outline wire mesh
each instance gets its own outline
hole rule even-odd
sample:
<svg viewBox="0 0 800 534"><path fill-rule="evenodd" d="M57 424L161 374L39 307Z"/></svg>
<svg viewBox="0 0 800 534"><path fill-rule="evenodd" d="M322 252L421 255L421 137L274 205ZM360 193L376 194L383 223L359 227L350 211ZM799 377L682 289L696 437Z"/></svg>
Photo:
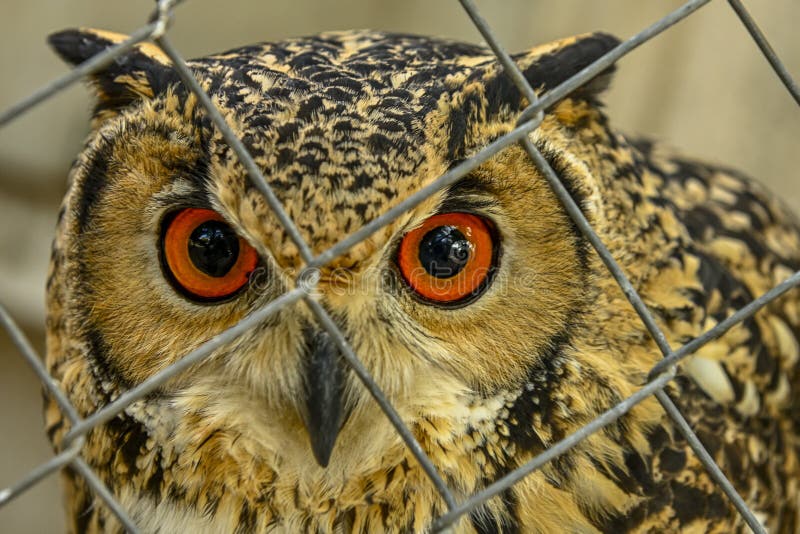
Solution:
<svg viewBox="0 0 800 534"><path fill-rule="evenodd" d="M340 348L345 360L371 394L443 498L448 510L431 525L434 532L445 530L455 521L619 418L648 397L655 396L716 483L721 487L753 532L766 532L663 389L673 377L678 363L787 292L800 285L799 271L693 340L673 351L641 297L591 226L555 172L528 136L542 122L543 110L607 68L623 56L704 6L711 0L690 0L627 40L546 94L538 97L471 0L460 0L461 5L508 74L530 105L520 114L516 127L373 220L315 256L280 203L250 154L194 77L185 62L166 35L178 0L160 0L150 21L126 40L101 52L0 114L0 127L89 74L97 72L142 41L153 41L172 61L183 83L191 90L245 168L255 188L260 191L307 263L296 279L296 287L248 315L238 323L215 336L168 367L134 387L86 418L81 417L50 375L26 337L5 308L0 304L0 323L72 425L64 439L62 452L31 470L22 479L0 491L1 507L52 473L69 466L84 479L129 532L138 532L137 526L80 453L87 433L103 424L181 372L211 355L216 349L238 337L284 307L302 300ZM402 418L371 376L328 312L312 296L320 275L318 270L439 190L459 180L498 153L513 144L520 143L549 184L568 215L601 258L664 356L651 370L645 386L515 470L459 503ZM800 89L740 0L728 2L795 101L800 104Z"/></svg>

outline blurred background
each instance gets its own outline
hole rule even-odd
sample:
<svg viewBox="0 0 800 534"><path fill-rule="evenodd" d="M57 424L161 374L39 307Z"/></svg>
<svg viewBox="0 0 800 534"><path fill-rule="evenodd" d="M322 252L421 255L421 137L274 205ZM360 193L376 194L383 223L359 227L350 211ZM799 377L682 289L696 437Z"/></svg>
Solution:
<svg viewBox="0 0 800 534"><path fill-rule="evenodd" d="M690 155L742 169L768 185L800 212L800 182L796 168L800 160L800 112L726 2L717 0L623 59L606 99L612 123L625 132L660 139ZM50 243L67 172L85 137L91 104L84 87L77 84L0 129L0 302L9 308L39 350L43 351L44 289ZM477 42L480 36L455 0L357 0L227 1L191 0L178 7L170 35L185 57L194 57L250 43L337 29L368 28L437 35ZM31 0L5 3L0 24L0 109L4 109L67 70L45 45L46 35L66 27L87 26L129 33L144 24L154 4L149 0ZM627 39L682 3L677 1L587 0L478 0L482 12L510 52L565 36L597 30L610 32ZM0 488L7 487L52 454L42 430L40 385L11 345L5 332L0 332ZM0 533L63 532L62 510L57 477L51 477L0 510ZM750 0L745 3L790 71L800 78L800 43L796 31L800 8L796 0Z"/></svg>

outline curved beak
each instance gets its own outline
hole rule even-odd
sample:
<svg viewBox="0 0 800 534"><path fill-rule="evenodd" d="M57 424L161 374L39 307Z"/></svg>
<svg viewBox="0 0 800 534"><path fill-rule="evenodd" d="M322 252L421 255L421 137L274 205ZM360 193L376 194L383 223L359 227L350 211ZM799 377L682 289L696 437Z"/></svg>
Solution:
<svg viewBox="0 0 800 534"><path fill-rule="evenodd" d="M344 409L343 403L344 371L338 347L327 332L310 327L305 330L306 345L305 358L305 408L304 421L313 453L318 464L323 467L327 466L334 446L342 426Z"/></svg>

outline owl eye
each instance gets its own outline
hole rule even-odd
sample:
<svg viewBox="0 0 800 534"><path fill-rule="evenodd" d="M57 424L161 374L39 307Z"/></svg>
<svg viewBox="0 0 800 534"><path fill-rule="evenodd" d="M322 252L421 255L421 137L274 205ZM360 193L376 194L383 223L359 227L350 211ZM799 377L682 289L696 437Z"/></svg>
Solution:
<svg viewBox="0 0 800 534"><path fill-rule="evenodd" d="M493 228L487 220L476 215L459 212L453 212L432 216L419 227L406 234L401 243L397 259L400 271L406 283L423 299L440 304L463 304L479 296L488 286L497 256Z"/></svg>
<svg viewBox="0 0 800 534"><path fill-rule="evenodd" d="M255 250L231 228L217 212L208 209L186 208L169 218L162 234L162 250L163 260L170 279L189 297L201 301L216 301L232 296L247 284L250 275L257 265L258 256Z"/></svg>

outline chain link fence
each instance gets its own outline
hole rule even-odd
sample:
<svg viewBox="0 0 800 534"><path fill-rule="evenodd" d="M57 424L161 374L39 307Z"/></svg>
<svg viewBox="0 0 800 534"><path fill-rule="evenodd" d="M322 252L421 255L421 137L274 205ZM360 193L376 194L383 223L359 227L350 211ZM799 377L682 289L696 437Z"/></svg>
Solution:
<svg viewBox="0 0 800 534"><path fill-rule="evenodd" d="M52 473L69 466L88 483L130 533L139 532L136 524L80 454L87 433L121 413L132 403L148 395L176 375L209 357L214 351L292 303L304 301L341 350L341 354L386 415L446 503L448 511L434 522L431 531L442 532L487 500L509 489L512 485L627 413L633 406L654 395L713 478L754 533L766 531L689 426L663 388L675 375L676 364L800 284L799 271L709 330L678 349L673 351L646 305L582 213L548 162L528 137L542 121L544 110L639 46L700 9L711 0L691 0L627 40L589 66L550 91L538 97L471 0L459 2L530 105L521 113L515 128L367 224L323 252L315 256L276 197L252 157L198 83L167 35L178 0L160 0L150 22L131 34L129 38L82 63L62 77L32 93L29 97L0 114L0 127L89 74L98 71L143 41L153 41L171 60L182 81L195 95L245 168L254 186L261 192L301 254L306 266L296 279L296 288L254 311L232 327L215 336L172 365L143 381L88 417L81 418L44 366L41 359L5 307L0 304L0 321L22 355L70 422L71 428L63 440L61 453L29 471L22 479L0 491L1 507ZM663 359L650 371L647 383L627 398L520 467L459 503L417 440L370 375L329 314L313 297L321 268L439 190L459 180L505 148L516 143L522 146L548 183L570 217L608 268L662 353ZM800 106L800 89L740 0L727 1L793 98Z"/></svg>

